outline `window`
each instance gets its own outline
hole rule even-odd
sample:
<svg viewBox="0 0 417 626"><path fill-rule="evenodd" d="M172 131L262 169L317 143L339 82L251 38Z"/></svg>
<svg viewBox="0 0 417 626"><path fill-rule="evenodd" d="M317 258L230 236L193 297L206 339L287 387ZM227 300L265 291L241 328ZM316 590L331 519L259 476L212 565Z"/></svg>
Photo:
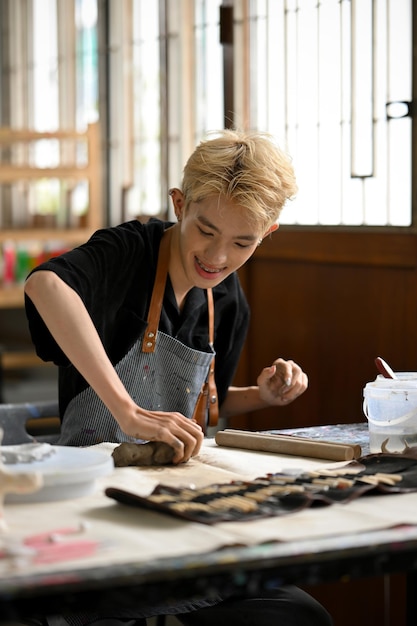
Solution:
<svg viewBox="0 0 417 626"><path fill-rule="evenodd" d="M35 0L24 2L18 0L2 4L2 20L8 24L9 45L2 60L2 87L8 95L8 106L2 108L1 125L17 128L29 128L38 131L55 131L59 129L84 130L88 124L98 119L98 93L97 0L76 0L69 2L59 2L55 0ZM40 224L45 225L64 225L67 218L67 203L71 201L71 214L80 219L89 203L87 183L82 181L76 184L46 178L35 182L24 181L11 185L6 185L1 189L0 198L3 208L0 223L5 228L22 227ZM85 147L69 142L64 146L56 141L43 139L30 144L29 163L38 167L53 167L76 161L83 163ZM21 149L16 149L10 156L14 163L26 162Z"/></svg>
<svg viewBox="0 0 417 626"><path fill-rule="evenodd" d="M112 163L111 183L113 187L112 222L120 220L118 189L122 188L122 218L128 219L139 214L145 216L166 213L168 206L168 187L181 185L183 165L194 147L208 131L223 128L223 61L219 33L219 14L220 0L163 0L151 3L146 0L131 0L132 19L123 18L124 9L119 5L115 6L118 17L110 21L112 48L112 68L118 56L123 66L112 72L110 79L111 108L111 149L115 154ZM124 156L116 157L122 144ZM124 41L126 46L123 58L120 53ZM120 120L120 111L126 114ZM131 62L132 72L127 71Z"/></svg>
<svg viewBox="0 0 417 626"><path fill-rule="evenodd" d="M250 118L242 121L249 126L270 132L293 157L299 186L297 198L282 215L282 222L298 224L341 225L375 225L408 226L412 223L411 190L411 118L408 114L408 105L412 98L412 9L410 0L250 0L245 14L239 1L234 3L241 13L235 23L235 29L242 32L247 27L247 37L235 38L245 46L250 46L250 62L248 95L250 99ZM389 102L404 103L399 107L390 106ZM237 50L235 59L241 56Z"/></svg>
<svg viewBox="0 0 417 626"><path fill-rule="evenodd" d="M8 23L9 35L1 53L3 95L1 105L2 124L40 129L81 128L100 118L107 169L107 217L111 225L133 217L166 214L168 207L168 187L180 185L184 163L200 139L228 123L270 132L293 158L299 186L298 196L282 216L283 223L305 225L411 226L412 218L411 102L412 98L412 0L151 0L67 0L11 0L1 3L2 24ZM59 198L66 190L40 185L36 199L30 191L30 204L47 213L59 211ZM39 142L32 156L39 163L65 162L66 156L54 145ZM15 189L12 194L17 208L1 212L0 225L23 219L19 206L27 205L26 191ZM232 17L232 40L220 44L220 15L226 7ZM80 215L88 200L81 184L71 194Z"/></svg>

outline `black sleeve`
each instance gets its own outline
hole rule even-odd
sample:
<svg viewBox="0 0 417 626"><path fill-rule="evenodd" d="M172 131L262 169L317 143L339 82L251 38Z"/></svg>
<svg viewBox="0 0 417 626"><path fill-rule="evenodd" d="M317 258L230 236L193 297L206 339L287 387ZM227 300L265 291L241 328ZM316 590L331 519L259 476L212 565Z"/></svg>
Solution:
<svg viewBox="0 0 417 626"><path fill-rule="evenodd" d="M113 335L116 317L126 318L126 328L129 315L141 317L140 305L136 312L129 310L129 297L133 290L136 294L148 292L142 290L140 284L135 285L136 280L146 280L142 272L138 272L145 245L138 222L129 222L120 226L99 230L84 244L71 251L50 260L37 267L33 272L43 270L53 271L80 296L88 311L106 349L111 352L114 341ZM52 361L58 365L68 365L68 360L54 340L30 299L26 295L25 304L30 333L38 355L45 361ZM153 274L150 270L149 277L153 281ZM144 301L143 309L148 305Z"/></svg>

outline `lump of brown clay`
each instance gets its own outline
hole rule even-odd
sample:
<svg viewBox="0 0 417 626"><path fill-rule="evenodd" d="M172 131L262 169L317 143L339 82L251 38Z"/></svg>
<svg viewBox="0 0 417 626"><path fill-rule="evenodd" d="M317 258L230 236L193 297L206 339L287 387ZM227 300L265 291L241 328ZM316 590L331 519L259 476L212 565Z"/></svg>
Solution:
<svg viewBox="0 0 417 626"><path fill-rule="evenodd" d="M163 442L149 442L145 443L122 443L114 449L112 455L115 467L136 466L164 465L171 464L174 456L174 448Z"/></svg>

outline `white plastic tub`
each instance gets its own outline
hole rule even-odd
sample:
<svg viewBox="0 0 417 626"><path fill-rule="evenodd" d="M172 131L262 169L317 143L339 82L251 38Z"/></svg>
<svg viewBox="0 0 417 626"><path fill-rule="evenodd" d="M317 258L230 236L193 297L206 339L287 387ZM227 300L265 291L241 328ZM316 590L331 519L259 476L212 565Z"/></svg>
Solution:
<svg viewBox="0 0 417 626"><path fill-rule="evenodd" d="M396 373L398 380L390 379L379 376L372 382L366 384L363 394L364 398L363 410L368 421L370 444L370 451L374 453L383 451L394 452L401 452L408 447L417 446L417 372Z"/></svg>

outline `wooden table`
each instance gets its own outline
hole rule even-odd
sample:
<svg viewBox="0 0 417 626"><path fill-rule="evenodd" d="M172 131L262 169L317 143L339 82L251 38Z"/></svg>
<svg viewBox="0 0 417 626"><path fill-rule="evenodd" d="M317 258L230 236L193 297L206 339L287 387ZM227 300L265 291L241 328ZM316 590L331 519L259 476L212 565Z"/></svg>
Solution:
<svg viewBox="0 0 417 626"><path fill-rule="evenodd" d="M296 583L309 585L338 580L344 577L356 578L398 572L410 572L410 586L416 583L417 553L417 524L398 528L381 529L365 532L293 541L278 542L244 547L232 547L196 554L188 554L144 560L138 555L127 562L113 560L111 554L105 563L79 566L75 559L70 568L55 568L51 571L33 571L23 575L0 576L0 620L10 621L46 611L51 614L74 610L81 611L93 608L105 612L115 606L137 606L139 602L153 603L161 601L161 589L166 598L184 599L207 596L207 592L227 594L249 590L255 592L272 584ZM333 438L344 433L350 441L354 435L366 440L365 425L346 425L304 430L309 435L328 439L333 427ZM413 626L417 623L414 594L409 593L408 624ZM33 504L33 516L37 515L41 504ZM141 527L138 516L138 533L146 533L146 528ZM417 510L417 493L413 495ZM325 518L326 508L321 513Z"/></svg>

